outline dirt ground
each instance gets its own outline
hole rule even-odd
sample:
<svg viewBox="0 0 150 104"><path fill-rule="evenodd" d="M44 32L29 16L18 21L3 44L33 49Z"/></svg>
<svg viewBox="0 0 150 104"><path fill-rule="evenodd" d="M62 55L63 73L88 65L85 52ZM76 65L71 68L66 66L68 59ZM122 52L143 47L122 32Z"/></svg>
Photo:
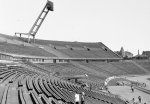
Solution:
<svg viewBox="0 0 150 104"><path fill-rule="evenodd" d="M138 102L139 102L138 97L139 96L141 96L141 103L138 104L145 104L143 103L150 104L150 94L144 92L136 89L135 88L133 93L131 90L131 87L129 86L109 86L108 89L111 93L119 95L120 97L131 102L132 102L133 97L135 100L133 101ZM149 78L150 80L150 75L138 76L140 75L136 75L134 76L129 76L127 77L126 75L126 79L133 81L135 81L141 83L145 83L146 85L147 86L143 88L150 90L150 82Z"/></svg>

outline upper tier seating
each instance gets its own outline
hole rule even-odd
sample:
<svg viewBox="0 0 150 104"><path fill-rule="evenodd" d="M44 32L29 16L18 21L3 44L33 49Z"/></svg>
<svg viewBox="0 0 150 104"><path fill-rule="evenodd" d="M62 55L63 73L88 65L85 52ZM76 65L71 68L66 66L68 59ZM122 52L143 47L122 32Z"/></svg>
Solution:
<svg viewBox="0 0 150 104"><path fill-rule="evenodd" d="M92 42L94 43L84 42L71 42L63 41L59 41L45 40L35 39L37 40L35 40L37 44L46 45L50 45L62 47L66 47L68 44L68 46L77 47L84 48L82 47L86 46L90 48L97 48L101 46L101 43L96 43ZM103 44L102 46L104 46Z"/></svg>
<svg viewBox="0 0 150 104"><path fill-rule="evenodd" d="M56 57L56 56L48 52L44 51L44 50L37 47L26 46L22 45L16 45L4 42L0 42L0 51L3 52L15 54L24 55L30 55L31 57L31 55L35 56L39 56L52 57Z"/></svg>
<svg viewBox="0 0 150 104"><path fill-rule="evenodd" d="M117 55L102 43L100 42L95 43L93 42L94 43L82 42L72 42L58 41L42 40L36 39L35 42L36 40L36 44L49 46L50 47L55 47L55 49L69 56L69 57L76 58L121 58Z"/></svg>
<svg viewBox="0 0 150 104"><path fill-rule="evenodd" d="M122 58L120 57L103 44L104 43L98 42L92 42L94 43L86 42L74 42L58 41L44 40L36 39L35 42L37 44L29 44L25 42L27 42L27 38L21 38L10 36L0 34L0 37L2 37L2 40L0 40L0 51L8 53L23 55L43 56L52 57L56 57L58 53L62 56L66 56L70 58L94 58L103 59L103 58L107 59L112 58L112 59L116 58L118 59ZM54 51L50 51L53 49L52 48L56 50L55 53ZM51 49L49 48L45 48L47 47L51 47ZM45 47L41 46L44 45ZM32 38L31 41L33 41ZM56 51L57 54L55 54ZM3 40L5 41L2 41ZM42 48L39 48L40 47Z"/></svg>
<svg viewBox="0 0 150 104"><path fill-rule="evenodd" d="M119 58L119 56L118 56L114 53L112 51L108 50L107 51L99 48L95 49L92 49L92 48L89 50L87 50L83 48L77 48L79 49L73 48L72 49L66 48L57 48L56 46L56 50L63 53L64 54L72 58L96 58L103 59L103 58L107 59L108 58L109 59L110 58L114 59L112 58Z"/></svg>

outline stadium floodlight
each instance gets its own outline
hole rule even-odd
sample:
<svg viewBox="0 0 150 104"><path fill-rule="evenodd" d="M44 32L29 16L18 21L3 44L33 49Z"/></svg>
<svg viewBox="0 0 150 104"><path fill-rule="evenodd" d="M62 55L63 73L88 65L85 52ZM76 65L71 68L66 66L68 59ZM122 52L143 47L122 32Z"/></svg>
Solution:
<svg viewBox="0 0 150 104"><path fill-rule="evenodd" d="M54 11L53 2L49 1L47 1L47 9L51 11Z"/></svg>

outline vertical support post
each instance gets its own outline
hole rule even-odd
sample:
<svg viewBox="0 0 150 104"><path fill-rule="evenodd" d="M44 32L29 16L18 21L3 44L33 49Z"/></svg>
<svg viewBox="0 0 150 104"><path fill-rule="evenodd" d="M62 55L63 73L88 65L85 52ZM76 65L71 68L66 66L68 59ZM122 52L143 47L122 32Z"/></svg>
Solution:
<svg viewBox="0 0 150 104"><path fill-rule="evenodd" d="M30 34L28 34L28 43L30 43Z"/></svg>
<svg viewBox="0 0 150 104"><path fill-rule="evenodd" d="M35 44L35 35L33 35L33 41Z"/></svg>

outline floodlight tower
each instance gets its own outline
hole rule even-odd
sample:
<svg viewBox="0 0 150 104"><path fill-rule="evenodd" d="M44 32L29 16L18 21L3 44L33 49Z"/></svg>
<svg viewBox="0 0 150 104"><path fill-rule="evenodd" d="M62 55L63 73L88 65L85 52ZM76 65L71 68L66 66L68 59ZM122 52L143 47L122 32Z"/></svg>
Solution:
<svg viewBox="0 0 150 104"><path fill-rule="evenodd" d="M53 11L53 2L52 2L48 0L46 4L41 12L33 25L28 33L15 33L15 35L19 34L21 38L21 35L28 35L28 43L30 43L30 36L34 37L33 38L34 43L35 41L35 36L43 22L47 15L49 11Z"/></svg>

